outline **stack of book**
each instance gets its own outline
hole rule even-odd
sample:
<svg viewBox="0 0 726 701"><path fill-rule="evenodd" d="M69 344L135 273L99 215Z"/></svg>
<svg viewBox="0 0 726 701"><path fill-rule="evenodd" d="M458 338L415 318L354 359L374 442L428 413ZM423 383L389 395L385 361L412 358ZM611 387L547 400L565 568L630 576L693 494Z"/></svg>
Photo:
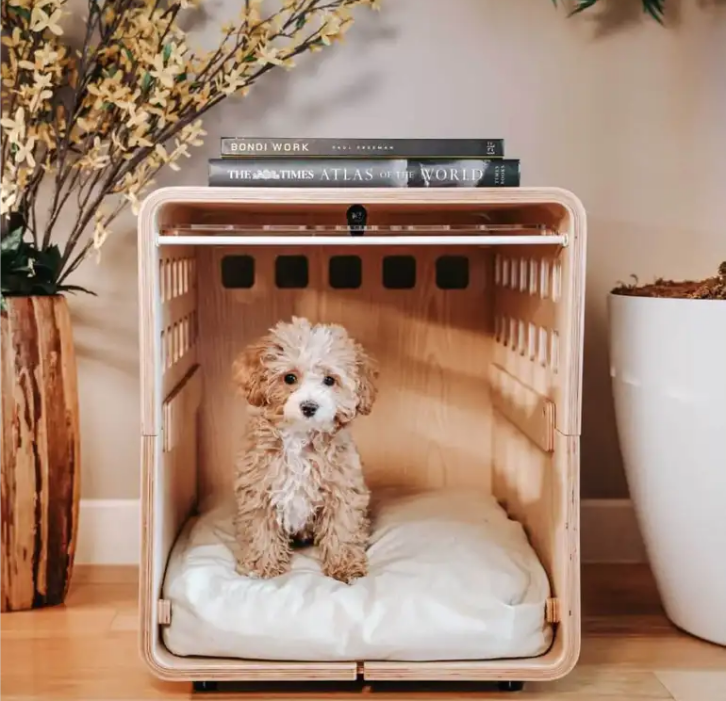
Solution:
<svg viewBox="0 0 726 701"><path fill-rule="evenodd" d="M518 187L520 183L520 159L504 158L504 139L390 139L274 138L221 137L221 157L209 160L208 185L215 187L289 187L312 188L322 187L417 188L482 187Z"/></svg>

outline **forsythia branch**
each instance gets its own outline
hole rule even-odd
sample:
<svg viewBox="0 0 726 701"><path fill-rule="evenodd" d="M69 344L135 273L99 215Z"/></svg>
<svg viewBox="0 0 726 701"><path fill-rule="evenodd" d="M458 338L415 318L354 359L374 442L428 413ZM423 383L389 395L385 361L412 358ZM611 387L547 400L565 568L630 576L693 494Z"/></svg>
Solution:
<svg viewBox="0 0 726 701"><path fill-rule="evenodd" d="M75 204L75 218L63 250L57 280L64 281L92 251L99 251L110 233L108 226L127 205L135 210L161 168L179 169L179 160L190 156L189 148L203 145L202 115L231 95L245 95L262 76L276 68L292 69L298 56L322 49L343 38L353 22L352 9L359 5L377 9L378 0L280 0L276 10L262 16L262 0L244 0L237 19L222 26L218 44L212 51L194 51L178 21L184 11L194 11L199 0L121 0L111 3L89 0L82 46L75 50L64 42L63 22L69 14L66 0L2 0L3 55L2 72L1 152L3 165L0 212L4 221L20 221L41 250L55 247L54 234L61 213ZM41 183L50 182L51 195L39 202ZM36 209L46 208L42 224Z"/></svg>

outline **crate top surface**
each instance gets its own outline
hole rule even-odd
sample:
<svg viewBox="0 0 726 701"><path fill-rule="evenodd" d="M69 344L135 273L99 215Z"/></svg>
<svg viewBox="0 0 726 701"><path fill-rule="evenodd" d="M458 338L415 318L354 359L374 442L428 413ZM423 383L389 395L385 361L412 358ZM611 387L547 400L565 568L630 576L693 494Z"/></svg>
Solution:
<svg viewBox="0 0 726 701"><path fill-rule="evenodd" d="M278 234L295 230L302 232L318 229L345 228L350 225L350 207L360 204L365 211L365 225L380 234L399 235L408 228L410 233L435 232L440 236L455 236L463 233L467 227L480 233L483 226L501 230L509 228L509 233L558 233L562 228L572 233L584 229L585 213L580 200L569 191L559 188L459 188L437 189L343 189L167 187L155 191L144 200L139 217L139 236L152 235L206 234L218 236L226 231L241 234L264 229L269 233L277 229Z"/></svg>
<svg viewBox="0 0 726 701"><path fill-rule="evenodd" d="M267 206L281 207L309 207L313 205L330 205L349 206L354 203L399 206L413 206L421 208L448 206L455 208L494 206L558 205L569 209L575 214L584 214L584 208L578 197L569 190L557 187L477 188L403 188L399 189L365 188L238 188L195 186L171 186L158 189L148 195L142 203L140 217L147 215L168 204L197 204L225 206L257 206L263 209Z"/></svg>

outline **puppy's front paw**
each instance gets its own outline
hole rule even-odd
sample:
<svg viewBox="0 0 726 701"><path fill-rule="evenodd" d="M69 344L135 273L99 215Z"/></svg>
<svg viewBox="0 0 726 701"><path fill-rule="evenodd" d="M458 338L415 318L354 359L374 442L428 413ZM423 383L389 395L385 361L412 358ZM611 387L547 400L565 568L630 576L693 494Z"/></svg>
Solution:
<svg viewBox="0 0 726 701"><path fill-rule="evenodd" d="M289 562L279 561L271 561L250 563L245 561L237 561L236 568L237 574L248 577L252 579L270 579L285 574L289 569Z"/></svg>
<svg viewBox="0 0 726 701"><path fill-rule="evenodd" d="M331 553L323 564L323 571L325 575L333 578L344 583L351 584L356 580L366 576L368 571L368 562L365 550L361 548L347 548L337 552Z"/></svg>

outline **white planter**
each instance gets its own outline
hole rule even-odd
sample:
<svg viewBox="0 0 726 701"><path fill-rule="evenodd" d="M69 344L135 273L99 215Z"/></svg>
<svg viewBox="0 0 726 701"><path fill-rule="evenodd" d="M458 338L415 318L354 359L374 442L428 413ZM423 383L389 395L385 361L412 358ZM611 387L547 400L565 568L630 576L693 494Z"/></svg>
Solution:
<svg viewBox="0 0 726 701"><path fill-rule="evenodd" d="M649 559L668 616L675 625L700 638L726 646L726 301L642 298L610 294L608 301L610 366L618 435L629 489Z"/></svg>

